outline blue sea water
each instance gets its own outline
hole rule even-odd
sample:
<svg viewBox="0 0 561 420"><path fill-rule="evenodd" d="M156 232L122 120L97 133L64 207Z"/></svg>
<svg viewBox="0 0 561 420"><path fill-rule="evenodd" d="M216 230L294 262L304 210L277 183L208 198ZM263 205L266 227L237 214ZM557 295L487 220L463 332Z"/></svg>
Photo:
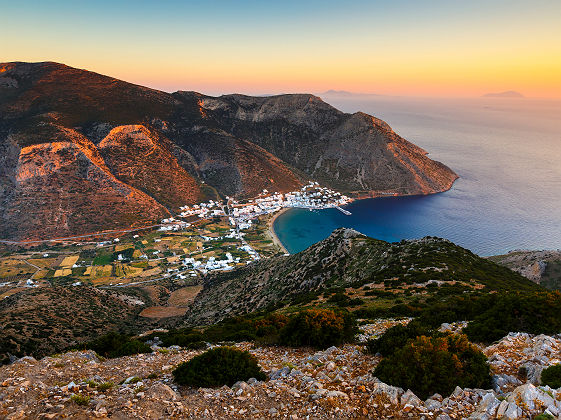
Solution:
<svg viewBox="0 0 561 420"><path fill-rule="evenodd" d="M274 227L277 236L291 253L298 252L325 238L337 227L351 227L369 236L388 241L417 238L428 235L446 238L483 256L500 254L516 249L561 249L561 102L541 100L485 98L471 99L435 99L364 96L323 98L345 112L363 111L387 121L397 133L428 151L430 157L446 164L460 176L450 191L429 196L393 197L355 201L346 207L353 215L347 216L334 209L314 211L293 208L277 218Z"/></svg>

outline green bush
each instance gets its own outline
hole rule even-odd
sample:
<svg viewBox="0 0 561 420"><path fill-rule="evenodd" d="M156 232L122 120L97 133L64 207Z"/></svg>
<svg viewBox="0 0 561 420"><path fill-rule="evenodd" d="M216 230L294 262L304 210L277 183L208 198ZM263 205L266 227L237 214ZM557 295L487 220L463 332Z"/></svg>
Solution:
<svg viewBox="0 0 561 420"><path fill-rule="evenodd" d="M382 336L377 339L372 339L367 342L367 349L369 353L374 354L379 353L383 356L388 356L392 354L397 350L403 347L410 340L414 339L419 336L429 334L429 329L418 322L414 321L405 326L399 324L388 329Z"/></svg>
<svg viewBox="0 0 561 420"><path fill-rule="evenodd" d="M110 357L119 357L137 354L142 353L151 353L152 351L151 347L143 342L136 340L130 340L119 347L114 351L110 353Z"/></svg>
<svg viewBox="0 0 561 420"><path fill-rule="evenodd" d="M250 378L255 378L259 380L264 380L267 378L265 374L257 364L257 359L248 352L229 347L217 347L197 356L186 362L180 363L173 372L174 379L178 384L196 387L219 387L225 385L231 386L238 381L246 381Z"/></svg>
<svg viewBox="0 0 561 420"><path fill-rule="evenodd" d="M561 388L561 364L557 365L551 366L543 370L541 376L541 381L542 385L547 385L554 389Z"/></svg>
<svg viewBox="0 0 561 420"><path fill-rule="evenodd" d="M423 399L435 393L449 395L456 386L487 389L491 386L490 370L485 355L468 341L466 336L450 335L443 337L431 337L421 336L395 352L390 356L382 360L373 373L382 381L405 389L409 388L418 396Z"/></svg>
<svg viewBox="0 0 561 420"><path fill-rule="evenodd" d="M207 348L207 345L205 341L194 341L196 342L191 342L185 346L186 349L193 350L198 350Z"/></svg>
<svg viewBox="0 0 561 420"><path fill-rule="evenodd" d="M533 418L533 420L554 420L555 418L554 416L548 413L541 413Z"/></svg>
<svg viewBox="0 0 561 420"><path fill-rule="evenodd" d="M94 340L83 344L78 347L81 349L89 349L93 350L98 354L104 357L112 358L141 353L148 353L152 352L151 348L146 344L129 336L116 333L117 332L111 332Z"/></svg>
<svg viewBox="0 0 561 420"><path fill-rule="evenodd" d="M464 330L471 341L489 343L500 339L510 332L525 332L533 334L553 334L561 330L561 295L557 292L550 293L535 293L500 295L493 298L483 312L474 318Z"/></svg>
<svg viewBox="0 0 561 420"><path fill-rule="evenodd" d="M356 322L353 316L347 311L337 311L321 309L309 309L292 316L284 327L280 330L279 344L298 347L303 346L309 346L319 348L326 348L330 346L352 341L357 330Z"/></svg>
<svg viewBox="0 0 561 420"><path fill-rule="evenodd" d="M86 406L89 405L90 401L90 397L88 396L83 395L79 394L74 394L70 397L71 401L72 401L78 405L82 406Z"/></svg>

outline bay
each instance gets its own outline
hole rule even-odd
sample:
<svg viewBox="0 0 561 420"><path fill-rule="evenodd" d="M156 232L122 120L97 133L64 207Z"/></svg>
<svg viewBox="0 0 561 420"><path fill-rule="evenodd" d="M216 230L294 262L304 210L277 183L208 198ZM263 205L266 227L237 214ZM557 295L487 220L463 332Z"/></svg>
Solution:
<svg viewBox="0 0 561 420"><path fill-rule="evenodd" d="M561 249L561 102L544 100L485 98L461 99L403 98L379 96L325 97L327 102L346 112L363 111L385 120L398 134L428 151L431 158L443 162L454 170L460 177L449 191L428 196L388 197L355 201L346 207L353 215L347 216L334 209L315 211L292 209L279 216L274 223L275 232L290 253L298 252L323 239L338 227L351 227L371 237L392 242L426 236L436 236L448 239L483 256L500 254L517 249Z"/></svg>

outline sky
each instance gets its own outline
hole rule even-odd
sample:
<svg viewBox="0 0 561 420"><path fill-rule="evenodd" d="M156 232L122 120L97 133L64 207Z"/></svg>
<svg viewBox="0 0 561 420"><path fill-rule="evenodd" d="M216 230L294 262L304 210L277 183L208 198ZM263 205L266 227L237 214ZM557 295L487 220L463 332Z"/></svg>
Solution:
<svg viewBox="0 0 561 420"><path fill-rule="evenodd" d="M528 97L561 98L561 0L444 0L376 0L364 1L298 0L208 0L204 1L146 0L48 0L0 0L0 61L55 61L166 91L194 90L209 94L233 93L264 94L302 92L319 93L330 89L389 95L469 97L514 89Z"/></svg>

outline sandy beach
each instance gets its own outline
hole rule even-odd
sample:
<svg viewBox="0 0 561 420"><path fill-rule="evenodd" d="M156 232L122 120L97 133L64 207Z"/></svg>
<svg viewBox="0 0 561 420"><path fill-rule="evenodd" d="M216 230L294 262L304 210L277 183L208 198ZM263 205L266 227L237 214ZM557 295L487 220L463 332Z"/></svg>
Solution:
<svg viewBox="0 0 561 420"><path fill-rule="evenodd" d="M280 247L283 252L288 254L289 253L284 246L277 236L274 230L274 223L277 217L278 217L289 209L290 208L282 208L282 209L273 215L268 221L268 231L274 244Z"/></svg>

